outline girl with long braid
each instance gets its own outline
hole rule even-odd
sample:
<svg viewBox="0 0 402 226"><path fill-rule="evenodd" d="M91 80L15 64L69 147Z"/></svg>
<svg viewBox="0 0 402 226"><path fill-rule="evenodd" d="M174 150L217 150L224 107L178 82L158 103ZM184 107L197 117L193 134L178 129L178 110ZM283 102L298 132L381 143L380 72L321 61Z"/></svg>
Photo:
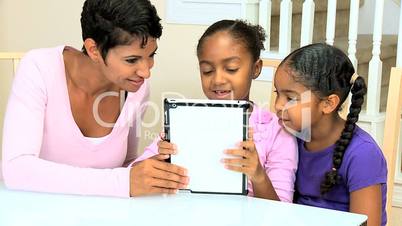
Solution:
<svg viewBox="0 0 402 226"><path fill-rule="evenodd" d="M356 125L366 92L366 86L363 78L357 75L351 62L342 51L332 46L324 44L312 44L296 50L290 54L282 61L275 74L274 83L277 94L275 105L280 124L288 131L298 136L299 160L295 186L296 188L295 203L325 208L364 214L368 216L368 226L385 225L387 220L385 211L386 197L386 185L387 171L385 159L379 147L369 134ZM342 119L339 114L342 105L348 96L350 91L352 95L350 108L346 120Z"/></svg>

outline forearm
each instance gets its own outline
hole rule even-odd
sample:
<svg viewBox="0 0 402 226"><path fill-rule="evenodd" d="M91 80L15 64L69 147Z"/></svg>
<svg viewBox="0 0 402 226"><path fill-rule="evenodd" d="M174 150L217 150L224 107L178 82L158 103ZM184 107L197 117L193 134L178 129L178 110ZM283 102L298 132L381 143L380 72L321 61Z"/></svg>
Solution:
<svg viewBox="0 0 402 226"><path fill-rule="evenodd" d="M349 211L353 213L363 214L368 216L367 226L377 226L381 225L382 219L382 198L381 185L373 185L368 187L367 187L354 191L350 193L350 204ZM369 199L366 197L370 197Z"/></svg>
<svg viewBox="0 0 402 226"><path fill-rule="evenodd" d="M254 197L267 199L280 201L280 200L269 178L265 173L263 178L259 181L251 181L253 187Z"/></svg>
<svg viewBox="0 0 402 226"><path fill-rule="evenodd" d="M11 160L7 159L3 159L4 179L5 184L8 188L12 189L43 192L68 194L91 195L125 197L129 197L129 169L121 167L109 169L81 168L57 163L44 160L34 156L25 155L27 156L20 156Z"/></svg>

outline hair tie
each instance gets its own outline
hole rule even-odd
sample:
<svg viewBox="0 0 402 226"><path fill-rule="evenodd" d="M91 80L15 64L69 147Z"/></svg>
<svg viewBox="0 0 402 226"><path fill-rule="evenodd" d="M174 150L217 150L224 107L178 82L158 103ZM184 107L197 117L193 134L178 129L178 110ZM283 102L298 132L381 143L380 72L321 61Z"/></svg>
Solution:
<svg viewBox="0 0 402 226"><path fill-rule="evenodd" d="M352 85L356 82L354 81L360 76L356 73L354 73L351 78L350 80L350 84Z"/></svg>

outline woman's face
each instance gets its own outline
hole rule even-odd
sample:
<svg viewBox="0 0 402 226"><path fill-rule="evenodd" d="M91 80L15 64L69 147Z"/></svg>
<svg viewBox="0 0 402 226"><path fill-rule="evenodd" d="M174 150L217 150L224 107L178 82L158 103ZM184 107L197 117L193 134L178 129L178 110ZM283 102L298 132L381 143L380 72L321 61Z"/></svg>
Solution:
<svg viewBox="0 0 402 226"><path fill-rule="evenodd" d="M154 56L157 49L157 42L155 38L149 37L145 46L141 46L142 42L142 38L137 38L129 45L121 45L114 47L109 50L105 60L101 65L101 69L105 77L110 81L115 84L121 89L131 92L136 92L144 82L144 80L150 78L150 70L154 64Z"/></svg>
<svg viewBox="0 0 402 226"><path fill-rule="evenodd" d="M198 56L200 71L203 92L207 97L209 99L224 99L249 100L249 93L252 79L257 78L261 70L255 67L260 64L253 62L251 55L240 41L234 40L228 32L218 32L205 39Z"/></svg>

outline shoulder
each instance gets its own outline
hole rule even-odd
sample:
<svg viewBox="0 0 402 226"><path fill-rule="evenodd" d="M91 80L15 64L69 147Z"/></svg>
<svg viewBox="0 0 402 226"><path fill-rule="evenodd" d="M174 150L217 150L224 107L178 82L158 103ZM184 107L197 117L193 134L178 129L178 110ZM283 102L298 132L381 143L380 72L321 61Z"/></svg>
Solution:
<svg viewBox="0 0 402 226"><path fill-rule="evenodd" d="M267 110L261 108L256 105L253 106L253 111L250 116L249 121L250 126L253 127L255 133L268 133L273 136L284 133L284 136L290 137L294 137L293 136L287 133L279 123L278 121L278 117L273 113Z"/></svg>
<svg viewBox="0 0 402 226"><path fill-rule="evenodd" d="M254 132L254 141L259 142L265 143L269 150L274 150L278 149L280 152L284 149L297 149L296 138L290 134L286 132L278 122L278 118L275 114L264 109L259 108L258 106L254 105L253 111L250 117L249 124L253 128Z"/></svg>
<svg viewBox="0 0 402 226"><path fill-rule="evenodd" d="M385 159L382 152L376 141L371 137L372 136L362 129L360 127L356 126L355 131L345 154L345 158L349 158L352 160L355 158L361 159L359 160L370 158L378 159L380 161L385 161Z"/></svg>
<svg viewBox="0 0 402 226"><path fill-rule="evenodd" d="M250 116L249 121L250 125L257 125L263 127L267 127L269 124L269 127L275 126L274 127L280 128L280 125L279 125L277 116L273 113L265 109L259 107L258 105L254 104L253 106L253 110Z"/></svg>
<svg viewBox="0 0 402 226"><path fill-rule="evenodd" d="M352 140L346 151L343 163L347 180L349 185L349 191L353 191L370 185L382 183L386 183L387 171L386 161L384 156L380 148L372 137L366 132L359 127L356 127Z"/></svg>
<svg viewBox="0 0 402 226"><path fill-rule="evenodd" d="M58 47L46 48L34 49L27 52L23 57L21 61L22 62L26 61L30 61L36 63L45 63L49 66L49 60L57 60L61 59L56 56L61 56L64 48L64 46L56 46Z"/></svg>
<svg viewBox="0 0 402 226"><path fill-rule="evenodd" d="M33 92L27 94L33 94L40 90L41 93L46 93L46 86L47 82L54 74L64 70L63 63L61 56L64 46L59 46L59 47L39 49L30 50L24 55L19 64L14 78L13 87L14 92L20 90L24 90L25 93L30 90Z"/></svg>
<svg viewBox="0 0 402 226"><path fill-rule="evenodd" d="M62 55L64 46L57 46L59 47L37 49L31 50L26 53L21 60L18 66L17 72L15 76L17 80L21 77L25 79L30 79L37 80L40 76L44 81L49 77L54 77L54 74L64 72L64 63Z"/></svg>
<svg viewBox="0 0 402 226"><path fill-rule="evenodd" d="M358 126L356 125L355 131L354 132L353 139L355 139L359 140L363 142L370 143L378 147L377 143L376 142L372 136L367 132Z"/></svg>
<svg viewBox="0 0 402 226"><path fill-rule="evenodd" d="M279 129L278 124L279 126L278 121L276 115L271 112L268 111L259 107L255 104L253 106L253 110L249 118L249 123L250 127L252 127L254 131L254 139L257 140L263 139L263 137L259 137L260 134L267 134L272 135L272 131L276 131Z"/></svg>

